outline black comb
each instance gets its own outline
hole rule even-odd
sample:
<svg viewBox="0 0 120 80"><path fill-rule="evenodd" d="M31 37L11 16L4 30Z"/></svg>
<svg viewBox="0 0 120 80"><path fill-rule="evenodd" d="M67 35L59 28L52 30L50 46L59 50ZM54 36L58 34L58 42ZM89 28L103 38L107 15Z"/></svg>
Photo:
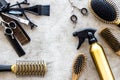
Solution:
<svg viewBox="0 0 120 80"><path fill-rule="evenodd" d="M93 14L100 20L106 23L112 23L118 25L120 28L120 23L118 19L118 9L115 4L115 3L110 0L91 0L90 3L90 8Z"/></svg>

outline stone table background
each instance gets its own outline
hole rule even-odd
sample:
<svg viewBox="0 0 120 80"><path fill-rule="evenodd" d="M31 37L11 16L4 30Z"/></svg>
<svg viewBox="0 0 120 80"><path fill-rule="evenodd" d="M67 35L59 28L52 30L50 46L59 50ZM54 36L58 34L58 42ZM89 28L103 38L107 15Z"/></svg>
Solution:
<svg viewBox="0 0 120 80"><path fill-rule="evenodd" d="M48 72L45 76L44 78L36 77L16 77L14 73L8 72L5 73L1 72L0 75L0 80L71 80L72 68L73 61L77 53L83 53L87 55L87 64L86 68L79 79L80 80L99 80L99 77L97 73L89 52L89 45L87 40L84 42L79 50L75 50L78 44L78 39L73 37L72 33L77 30L81 30L85 28L94 28L98 30L95 35L97 38L99 42L103 47L105 50L107 57L116 80L120 80L120 57L115 54L111 49L98 34L100 30L106 27L107 27L111 28L115 30L120 29L114 25L102 23L91 14L89 9L88 6L88 0L74 0L74 4L78 6L80 8L86 7L89 11L89 15L87 16L82 16L82 14L78 11L76 9L74 13L78 16L78 22L75 29L73 26L74 26L69 19L72 14L71 11L71 7L68 1L69 0L27 0L32 4L30 5L40 4L45 5L50 4L51 9L50 12L51 15L49 17L47 16L36 16L31 14L27 14L32 21L39 26L35 30L31 30L29 26L22 25L31 38L31 42L23 47L26 53L26 55L22 57L19 58L12 47L11 46L6 38L3 33L3 30L0 31L0 64L12 64L16 63L16 60L40 60L42 59L51 64L48 65ZM9 2L14 3L17 1L21 2L23 0L6 0ZM112 0L120 7L120 0ZM120 8L119 10L120 13Z"/></svg>

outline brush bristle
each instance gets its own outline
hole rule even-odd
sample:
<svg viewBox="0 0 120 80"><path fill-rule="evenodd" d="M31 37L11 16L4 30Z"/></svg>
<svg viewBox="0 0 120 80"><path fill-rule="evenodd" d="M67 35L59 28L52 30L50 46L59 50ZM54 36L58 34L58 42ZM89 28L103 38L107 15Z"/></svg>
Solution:
<svg viewBox="0 0 120 80"><path fill-rule="evenodd" d="M79 78L80 75L84 69L86 64L86 56L83 54L79 54L75 60L73 66L73 80L75 79L76 80L78 78Z"/></svg>
<svg viewBox="0 0 120 80"><path fill-rule="evenodd" d="M103 38L104 38L107 43L116 53L120 51L120 42L119 41L110 30L111 29L106 28L104 29L100 32L100 33ZM119 54L120 56L120 53Z"/></svg>
<svg viewBox="0 0 120 80"><path fill-rule="evenodd" d="M91 0L90 4L92 11L96 17L104 22L109 22L107 23L112 22L116 20L117 20L118 16L118 10L115 4L113 4L115 3L109 0Z"/></svg>

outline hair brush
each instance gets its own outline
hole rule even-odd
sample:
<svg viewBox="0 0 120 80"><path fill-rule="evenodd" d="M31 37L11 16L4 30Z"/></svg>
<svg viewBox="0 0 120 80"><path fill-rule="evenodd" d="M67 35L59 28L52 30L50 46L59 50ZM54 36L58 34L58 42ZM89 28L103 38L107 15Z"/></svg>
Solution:
<svg viewBox="0 0 120 80"><path fill-rule="evenodd" d="M79 80L77 79L81 76L80 75L84 69L86 64L86 56L83 54L79 54L76 58L73 65L72 74L72 80Z"/></svg>
<svg viewBox="0 0 120 80"><path fill-rule="evenodd" d="M120 26L120 20L118 18L119 14L118 16L119 12L118 14L118 9L114 2L113 2L110 0L90 0L89 5L91 11L95 17L96 17L103 22L108 23L116 24L119 28Z"/></svg>
<svg viewBox="0 0 120 80"><path fill-rule="evenodd" d="M47 69L46 64L44 61L17 61L16 64L12 65L0 65L0 72L12 71L14 73L18 76L34 76L32 75L36 76L40 76L44 77L46 73Z"/></svg>
<svg viewBox="0 0 120 80"><path fill-rule="evenodd" d="M104 38L108 45L112 48L115 53L116 51L116 54L120 55L120 42L117 38L111 31L109 28L104 28L106 29L103 29L100 33L103 38Z"/></svg>

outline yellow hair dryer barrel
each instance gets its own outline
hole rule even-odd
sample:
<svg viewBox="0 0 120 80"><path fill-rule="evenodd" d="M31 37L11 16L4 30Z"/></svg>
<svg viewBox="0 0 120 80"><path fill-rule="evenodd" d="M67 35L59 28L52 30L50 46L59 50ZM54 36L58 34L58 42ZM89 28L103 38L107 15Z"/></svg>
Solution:
<svg viewBox="0 0 120 80"><path fill-rule="evenodd" d="M97 43L97 39L95 38L94 33L97 31L93 29L85 29L85 30L77 32L75 32L74 31L73 36L77 37L76 36L79 38L79 44L77 49L79 49L81 45L84 41L87 37L88 38L90 46L90 53L94 63L96 67L98 73L100 77L100 80L115 80L115 79L112 72L107 59L104 51L101 45Z"/></svg>

